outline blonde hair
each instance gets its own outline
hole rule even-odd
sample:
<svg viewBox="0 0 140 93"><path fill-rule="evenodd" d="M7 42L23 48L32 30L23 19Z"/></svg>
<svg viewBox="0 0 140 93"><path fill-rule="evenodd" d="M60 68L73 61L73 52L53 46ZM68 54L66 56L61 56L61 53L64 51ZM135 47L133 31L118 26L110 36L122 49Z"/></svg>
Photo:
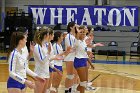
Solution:
<svg viewBox="0 0 140 93"><path fill-rule="evenodd" d="M37 31L36 32L34 36L34 42L40 45L41 46L42 46L42 42L44 38L45 35L48 35L49 31L48 29L41 28Z"/></svg>

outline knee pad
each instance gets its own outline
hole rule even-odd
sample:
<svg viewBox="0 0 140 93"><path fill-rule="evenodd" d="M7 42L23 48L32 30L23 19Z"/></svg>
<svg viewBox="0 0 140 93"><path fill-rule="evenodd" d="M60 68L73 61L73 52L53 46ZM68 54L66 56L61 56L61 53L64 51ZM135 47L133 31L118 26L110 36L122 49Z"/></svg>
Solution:
<svg viewBox="0 0 140 93"><path fill-rule="evenodd" d="M67 75L67 78L71 80L74 78L74 75Z"/></svg>
<svg viewBox="0 0 140 93"><path fill-rule="evenodd" d="M57 88L53 87L51 87L51 91L57 92Z"/></svg>
<svg viewBox="0 0 140 93"><path fill-rule="evenodd" d="M86 89L87 85L87 81L82 81L84 82L80 82L80 86L85 87Z"/></svg>

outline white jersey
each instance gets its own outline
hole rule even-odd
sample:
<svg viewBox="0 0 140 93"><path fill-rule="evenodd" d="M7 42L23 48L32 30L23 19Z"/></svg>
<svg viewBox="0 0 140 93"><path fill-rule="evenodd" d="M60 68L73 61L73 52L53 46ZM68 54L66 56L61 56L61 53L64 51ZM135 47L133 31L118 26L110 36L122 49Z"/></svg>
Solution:
<svg viewBox="0 0 140 93"><path fill-rule="evenodd" d="M65 40L65 51L67 48L68 47L70 46L73 47L75 46L75 37L71 34L70 33L66 35ZM73 53L69 53L65 58L64 61L74 61L75 56L75 52L71 52Z"/></svg>
<svg viewBox="0 0 140 93"><path fill-rule="evenodd" d="M9 63L9 73L10 77L14 79L23 84L25 83L25 78L28 78L26 77L26 73L27 73L32 76L36 76L36 74L31 71L28 67L27 62L29 61L25 60L28 58L24 59L26 58L21 55L24 53L20 53L17 49L14 49L10 54L8 61Z"/></svg>
<svg viewBox="0 0 140 93"><path fill-rule="evenodd" d="M53 44L54 54L57 55L63 53L63 49L61 45L59 45L56 43ZM63 64L63 60L54 60L54 65L58 66L62 66Z"/></svg>
<svg viewBox="0 0 140 93"><path fill-rule="evenodd" d="M27 66L26 71L28 75L32 76L36 76L38 74L36 74L31 70L29 68L29 64L28 66L29 61L28 63L29 53L26 45L25 47L24 47L20 50L22 50L22 56L26 61Z"/></svg>
<svg viewBox="0 0 140 93"><path fill-rule="evenodd" d="M22 48L22 56L27 60L29 55L28 51L27 46L26 46Z"/></svg>
<svg viewBox="0 0 140 93"><path fill-rule="evenodd" d="M87 46L84 40L83 41L79 40L76 39L75 41L76 45L75 43L76 50L75 55L76 58L88 58L87 51Z"/></svg>
<svg viewBox="0 0 140 93"><path fill-rule="evenodd" d="M92 48L87 47L87 51L88 51L92 52ZM89 37L86 36L84 39L85 44L86 42L86 41ZM92 45L92 41L91 39L91 43ZM87 45L87 44L86 43L86 45Z"/></svg>
<svg viewBox="0 0 140 93"><path fill-rule="evenodd" d="M54 54L54 50L51 42L50 41L48 45L48 43L45 43L46 48L48 48L48 46L50 43L51 49L49 59L53 58L57 55ZM50 60L52 61L49 61L49 65L52 69L54 66L54 60ZM46 53L49 51L42 51Z"/></svg>
<svg viewBox="0 0 140 93"><path fill-rule="evenodd" d="M50 56L51 55L47 54L48 50L46 47L46 44L42 44L42 48L39 44L36 44L34 48L34 52L33 55L34 53L35 65L35 70L34 70L36 74L43 78L50 78L49 67L49 60Z"/></svg>
<svg viewBox="0 0 140 93"><path fill-rule="evenodd" d="M54 49L51 42L49 42L51 47L50 58L54 58L55 57L54 50ZM51 61L50 62L50 67L52 67L53 69L54 65L54 60L53 60Z"/></svg>
<svg viewBox="0 0 140 93"><path fill-rule="evenodd" d="M85 36L84 41L89 38L88 37L88 36Z"/></svg>

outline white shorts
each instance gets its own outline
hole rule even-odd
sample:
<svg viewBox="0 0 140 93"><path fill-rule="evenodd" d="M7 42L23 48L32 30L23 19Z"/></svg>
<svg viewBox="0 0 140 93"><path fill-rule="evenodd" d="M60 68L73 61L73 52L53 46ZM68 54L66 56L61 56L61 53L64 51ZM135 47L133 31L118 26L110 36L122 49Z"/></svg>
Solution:
<svg viewBox="0 0 140 93"><path fill-rule="evenodd" d="M69 53L64 59L65 62L70 61L74 62L75 57L75 53Z"/></svg>

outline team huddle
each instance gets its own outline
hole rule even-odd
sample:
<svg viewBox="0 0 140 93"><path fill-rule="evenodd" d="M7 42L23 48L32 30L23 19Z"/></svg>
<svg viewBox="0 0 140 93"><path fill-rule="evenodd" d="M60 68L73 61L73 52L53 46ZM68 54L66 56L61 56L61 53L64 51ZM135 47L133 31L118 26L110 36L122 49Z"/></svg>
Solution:
<svg viewBox="0 0 140 93"><path fill-rule="evenodd" d="M95 90L95 88L91 86L92 84L93 83L88 81L88 69L90 65L93 66L91 63L94 58L94 56L92 52L92 48L98 46L103 46L103 44L101 43L92 44L94 38L93 34L93 30L91 27L81 26L78 25L74 22L69 22L68 26L67 27L67 34L60 31L58 31L54 32L52 28L46 27L38 28L34 36L34 44L32 41L30 44L30 51L29 53L26 45L28 34L27 32L23 32L19 31L17 32L13 32L11 37L10 46L9 61L8 59L9 65L9 77L7 83L7 85L8 93L25 93L27 87L34 89L34 93L58 93L59 87L62 79L63 73L63 64L66 64L66 69L67 75L65 81L65 93L85 93L85 90ZM28 67L28 61L33 55L35 62L35 66L34 71L31 71ZM27 74L33 78L34 82L31 81L27 79ZM65 47L66 48L62 47L62 43L64 43Z"/></svg>

